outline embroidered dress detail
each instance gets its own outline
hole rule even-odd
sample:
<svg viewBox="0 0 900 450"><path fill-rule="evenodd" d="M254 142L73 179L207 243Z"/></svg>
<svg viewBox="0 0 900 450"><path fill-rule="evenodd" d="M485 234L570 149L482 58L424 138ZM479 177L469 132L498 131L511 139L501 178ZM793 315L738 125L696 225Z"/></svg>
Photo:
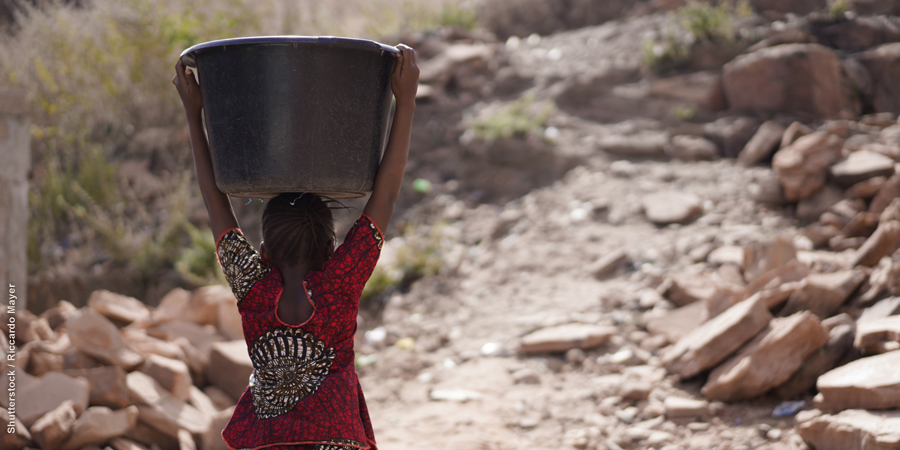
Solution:
<svg viewBox="0 0 900 450"><path fill-rule="evenodd" d="M218 242L217 255L228 283L232 288L234 294L239 301L243 300L253 284L263 278L271 269L261 261L261 257L238 230L232 229L225 233Z"/></svg>
<svg viewBox="0 0 900 450"><path fill-rule="evenodd" d="M253 404L256 415L261 419L271 418L288 412L295 407L297 403L316 391L327 376L335 355L334 348L326 348L324 342L316 339L313 335L300 328L280 328L268 332L257 340L250 351L250 357L255 370L250 379L250 390L253 396Z"/></svg>
<svg viewBox="0 0 900 450"><path fill-rule="evenodd" d="M377 246L378 250L381 250L383 245L383 239L374 222L369 222L369 226L373 231L373 236L377 243Z"/></svg>

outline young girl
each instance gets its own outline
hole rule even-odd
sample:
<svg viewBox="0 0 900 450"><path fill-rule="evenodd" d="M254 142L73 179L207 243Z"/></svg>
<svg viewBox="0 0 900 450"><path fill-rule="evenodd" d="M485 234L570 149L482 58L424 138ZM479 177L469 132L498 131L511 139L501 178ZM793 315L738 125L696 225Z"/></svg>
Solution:
<svg viewBox="0 0 900 450"><path fill-rule="evenodd" d="M245 239L237 223L228 196L217 189L201 118L202 102L199 85L179 59L173 81L182 100L189 125L196 173L216 241L217 256L237 300L245 337L254 372L221 436L231 449L312 449L319 450L376 449L373 432L354 364L353 346L359 298L380 254L384 230L389 224L406 166L419 72L415 50L403 44L391 77L391 87L397 103L388 143L377 173L373 192L361 216L348 232L343 244L336 249L331 210L318 195L307 193L282 194L270 200L262 215L262 242L258 253Z"/></svg>

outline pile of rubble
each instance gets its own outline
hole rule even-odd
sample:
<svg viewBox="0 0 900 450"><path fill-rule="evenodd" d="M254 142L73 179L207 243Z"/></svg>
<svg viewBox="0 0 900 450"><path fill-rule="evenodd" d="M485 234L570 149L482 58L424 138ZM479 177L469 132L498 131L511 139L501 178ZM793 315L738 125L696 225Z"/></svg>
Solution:
<svg viewBox="0 0 900 450"><path fill-rule="evenodd" d="M766 201L796 205L797 216L808 223L801 233L759 237L749 245L700 245L685 252L695 264L660 274L655 289L641 293L641 302L651 304L664 298L675 310L645 312L645 328L651 336L642 343L643 361L653 360L650 351L661 356L654 363L683 380L701 380L701 393L711 402L736 402L768 396L788 400L801 399L815 388L814 408L795 417L802 438L817 450L857 448L864 442L877 442L885 448L900 448L900 371L900 282L900 154L900 127L891 113L879 113L854 121L827 121L815 131L798 122L785 127L775 122L763 122L738 156L738 161L750 166L771 159L774 174ZM614 327L572 324L538 330L521 338L519 353L528 354L590 349L599 346L618 332ZM702 215L701 200L689 194L663 192L645 196L642 203L646 218L660 226L689 223ZM623 249L598 260L588 269L598 277L607 277L629 257ZM704 415L711 403L692 399L674 399L689 403Z"/></svg>
<svg viewBox="0 0 900 450"><path fill-rule="evenodd" d="M0 440L0 447L11 450L34 447L44 450L97 450L106 445L116 450L205 450L228 449L219 434L231 416L237 400L247 385L252 368L244 340L235 298L227 287L210 285L192 292L176 289L167 294L156 309L149 307L137 299L102 290L93 292L86 307L77 308L65 300L38 316L26 311L18 311L11 315L4 313L3 322L15 324L11 335L3 339L5 353L15 358L4 362L3 372L15 369L13 406L3 397L1 418L4 423L15 424L15 433L4 433ZM14 411L14 418L8 417L7 411Z"/></svg>

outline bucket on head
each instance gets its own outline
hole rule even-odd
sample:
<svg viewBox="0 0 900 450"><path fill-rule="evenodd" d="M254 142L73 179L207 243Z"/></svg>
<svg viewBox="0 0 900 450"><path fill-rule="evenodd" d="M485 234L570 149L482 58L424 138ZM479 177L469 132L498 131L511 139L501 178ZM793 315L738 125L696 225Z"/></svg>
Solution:
<svg viewBox="0 0 900 450"><path fill-rule="evenodd" d="M269 198L283 192L311 192L337 199L360 197L372 191L382 151L386 143L392 95L390 79L399 49L368 40L333 37L274 36L226 39L199 44L186 49L181 56L184 65L196 68L203 99L206 125L216 182L221 192L238 197Z"/></svg>

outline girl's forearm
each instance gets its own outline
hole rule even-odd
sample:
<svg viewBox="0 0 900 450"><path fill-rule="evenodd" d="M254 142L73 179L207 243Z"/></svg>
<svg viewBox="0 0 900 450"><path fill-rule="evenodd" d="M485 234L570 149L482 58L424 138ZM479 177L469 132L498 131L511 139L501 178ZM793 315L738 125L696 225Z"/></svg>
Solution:
<svg viewBox="0 0 900 450"><path fill-rule="evenodd" d="M398 103L396 109L388 142L379 169L376 179L376 189L380 188L387 194L392 205L398 197L407 161L415 104L404 104Z"/></svg>
<svg viewBox="0 0 900 450"><path fill-rule="evenodd" d="M228 196L219 190L216 184L209 147L203 128L201 113L187 115L188 122L191 139L192 150L199 187L209 215L210 225L215 236L218 236L227 229L237 226L232 207Z"/></svg>
<svg viewBox="0 0 900 450"><path fill-rule="evenodd" d="M386 230L388 224L398 197L407 162L412 124L415 107L414 102L404 103L398 102L395 112L387 145L376 176L374 189L364 211L382 230Z"/></svg>

